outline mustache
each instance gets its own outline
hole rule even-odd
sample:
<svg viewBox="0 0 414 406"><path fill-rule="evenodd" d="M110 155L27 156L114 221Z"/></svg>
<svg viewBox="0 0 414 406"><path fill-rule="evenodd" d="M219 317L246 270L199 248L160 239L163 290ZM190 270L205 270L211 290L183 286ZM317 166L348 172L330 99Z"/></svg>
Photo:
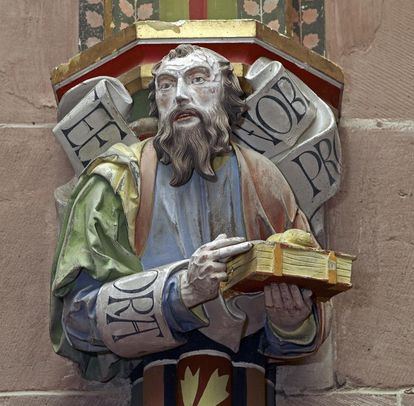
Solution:
<svg viewBox="0 0 414 406"><path fill-rule="evenodd" d="M169 123L173 123L174 122L181 116L187 115L189 116L193 116L197 117L202 120L205 121L205 113L197 108L193 106L189 105L186 105L186 107L182 107L178 106L168 114L167 119Z"/></svg>

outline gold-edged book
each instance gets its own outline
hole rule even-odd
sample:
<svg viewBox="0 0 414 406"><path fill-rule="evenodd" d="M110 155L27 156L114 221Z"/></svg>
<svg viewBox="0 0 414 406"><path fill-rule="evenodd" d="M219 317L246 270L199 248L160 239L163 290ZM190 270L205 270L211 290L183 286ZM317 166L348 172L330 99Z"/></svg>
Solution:
<svg viewBox="0 0 414 406"><path fill-rule="evenodd" d="M357 257L332 251L299 246L285 243L259 241L261 242L253 242L253 246L248 252L238 255L227 263L228 280L221 285L225 298L240 293L247 293L263 291L265 285L272 283L290 283L312 290L318 300L325 301L338 294L351 288L352 263Z"/></svg>

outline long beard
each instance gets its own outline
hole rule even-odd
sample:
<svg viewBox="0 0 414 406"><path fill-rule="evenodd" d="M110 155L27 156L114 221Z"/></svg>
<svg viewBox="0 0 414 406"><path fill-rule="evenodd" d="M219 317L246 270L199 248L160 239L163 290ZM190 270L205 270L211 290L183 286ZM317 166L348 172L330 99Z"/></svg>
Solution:
<svg viewBox="0 0 414 406"><path fill-rule="evenodd" d="M215 174L211 164L214 157L220 154L229 152L231 148L229 143L230 131L228 116L224 109L221 106L208 113L197 110L198 117L200 118L200 122L194 126L190 126L177 129L174 125L172 119L178 111L176 110L172 111L162 122L154 139L154 147L157 153L158 159L165 164L171 164L173 172L172 178L170 182L171 186L179 186L185 184L191 177L194 170L202 176L208 179L214 179Z"/></svg>

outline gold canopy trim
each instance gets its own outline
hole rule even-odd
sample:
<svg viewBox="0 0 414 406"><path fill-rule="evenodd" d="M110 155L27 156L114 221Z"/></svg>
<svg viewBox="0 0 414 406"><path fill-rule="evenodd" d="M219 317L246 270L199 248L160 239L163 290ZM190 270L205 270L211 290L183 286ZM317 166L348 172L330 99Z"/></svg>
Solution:
<svg viewBox="0 0 414 406"><path fill-rule="evenodd" d="M343 83L345 77L340 67L327 59L296 42L293 38L287 37L254 20L198 20L186 21L182 20L173 23L158 21L143 21L137 22L111 37L76 55L67 62L56 67L52 72L51 78L52 84L56 85L85 69L116 53L121 52L123 48L131 45L135 42L150 40L160 40L161 43L168 40L190 39L199 40L216 40L221 39L225 42L234 39L249 39L255 41L260 45L272 47L301 62L325 74L338 82Z"/></svg>

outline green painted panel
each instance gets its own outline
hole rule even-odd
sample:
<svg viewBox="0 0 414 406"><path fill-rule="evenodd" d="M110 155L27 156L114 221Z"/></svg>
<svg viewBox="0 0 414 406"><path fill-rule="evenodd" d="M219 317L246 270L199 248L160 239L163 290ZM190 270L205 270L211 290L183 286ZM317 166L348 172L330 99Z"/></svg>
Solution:
<svg viewBox="0 0 414 406"><path fill-rule="evenodd" d="M145 89L146 90L141 90L132 95L133 102L133 106L129 114L129 121L133 121L137 120L141 118L149 117L149 104L148 100L149 90Z"/></svg>
<svg viewBox="0 0 414 406"><path fill-rule="evenodd" d="M159 0L159 17L161 21L175 21L183 19L189 19L189 0Z"/></svg>
<svg viewBox="0 0 414 406"><path fill-rule="evenodd" d="M286 32L286 23L285 14L286 0L263 0L262 18L262 22L271 28L283 34L287 33Z"/></svg>
<svg viewBox="0 0 414 406"><path fill-rule="evenodd" d="M302 42L305 46L322 55L325 55L325 19L324 0L301 0L301 26Z"/></svg>
<svg viewBox="0 0 414 406"><path fill-rule="evenodd" d="M89 0L80 0L79 5L79 36L80 50L82 51L92 46L98 42L103 40L104 33L103 22L103 16L104 12L102 3L95 3Z"/></svg>
<svg viewBox="0 0 414 406"><path fill-rule="evenodd" d="M238 13L237 0L208 0L208 7L207 11L208 19L235 19L238 17Z"/></svg>
<svg viewBox="0 0 414 406"><path fill-rule="evenodd" d="M261 5L259 0L238 0L237 3L238 8L237 13L237 18L244 19L254 19L260 21L261 21Z"/></svg>
<svg viewBox="0 0 414 406"><path fill-rule="evenodd" d="M113 29L115 33L127 27L135 22L135 0L113 0L112 5L112 11Z"/></svg>
<svg viewBox="0 0 414 406"><path fill-rule="evenodd" d="M301 36L302 38L301 29L301 24L300 20L301 14L301 9L300 0L293 0L292 3L293 10L292 23L293 37L299 42L301 42Z"/></svg>

